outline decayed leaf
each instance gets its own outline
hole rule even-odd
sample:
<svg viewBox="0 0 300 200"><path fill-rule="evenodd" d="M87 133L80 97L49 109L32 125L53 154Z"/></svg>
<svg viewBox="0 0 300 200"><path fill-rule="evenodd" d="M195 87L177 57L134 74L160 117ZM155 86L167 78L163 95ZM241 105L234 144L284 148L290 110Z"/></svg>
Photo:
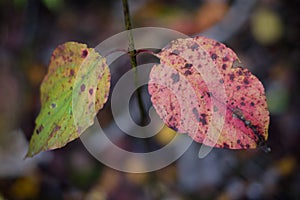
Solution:
<svg viewBox="0 0 300 200"><path fill-rule="evenodd" d="M207 145L221 148L240 149L263 147L268 136L269 114L263 85L251 72L237 65L238 59L235 53L224 45L214 40L202 37L194 37L196 38L180 39L173 41L156 56L160 58L160 64L154 66L150 74L150 79L148 88L151 95L151 100L156 110L159 115L169 127L179 132L189 134L196 141ZM190 126L191 122L197 123L196 131Z"/></svg>
<svg viewBox="0 0 300 200"><path fill-rule="evenodd" d="M105 59L101 56L93 49L88 47L84 44L73 42L68 42L57 47L53 53L50 62L48 72L41 85L41 110L36 120L36 126L30 142L27 157L31 157L41 151L59 148L65 145L69 142L79 137L81 133L93 124L95 115L103 106L107 99L110 86L110 75L108 66Z"/></svg>

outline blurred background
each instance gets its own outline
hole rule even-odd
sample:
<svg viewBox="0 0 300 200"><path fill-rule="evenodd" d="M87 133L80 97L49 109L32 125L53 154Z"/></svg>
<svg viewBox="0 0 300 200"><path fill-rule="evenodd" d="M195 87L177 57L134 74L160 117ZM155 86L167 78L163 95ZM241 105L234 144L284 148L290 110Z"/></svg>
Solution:
<svg viewBox="0 0 300 200"><path fill-rule="evenodd" d="M243 150L239 151L215 149L203 160L197 157L200 144L193 143L189 149L178 161L163 169L150 173L138 174L122 173L107 167L96 160L87 152L80 140L75 140L63 148L39 154L33 158L23 159L27 149L29 140L34 128L34 121L40 110L39 86L47 70L48 63L52 52L56 46L67 41L78 41L93 47L107 38L125 29L121 0L0 0L0 166L0 199L18 199L22 200L39 199L108 199L112 200L159 199L216 199L220 200L239 199L300 199L300 174L299 163L300 123L299 68L300 64L299 31L300 24L299 1L262 0L260 1L242 0L141 0L129 1L134 28L146 26L155 26L173 29L189 35L202 34L219 40L229 46L238 54L244 65L250 69L265 85L271 118L268 143L272 150L268 155L260 150ZM150 142L157 146L164 146L174 134L167 129L166 133L160 133ZM112 122L109 106L98 114L104 126ZM122 137L117 143L134 150L137 146L132 141ZM130 69L128 59L120 63Z"/></svg>

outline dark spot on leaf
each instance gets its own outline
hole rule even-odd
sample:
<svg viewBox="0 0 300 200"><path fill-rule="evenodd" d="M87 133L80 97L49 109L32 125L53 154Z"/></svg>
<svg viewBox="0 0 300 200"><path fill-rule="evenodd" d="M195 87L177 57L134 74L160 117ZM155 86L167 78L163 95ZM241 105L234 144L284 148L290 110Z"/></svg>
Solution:
<svg viewBox="0 0 300 200"><path fill-rule="evenodd" d="M172 103L170 106L170 110L173 111L175 108Z"/></svg>
<svg viewBox="0 0 300 200"><path fill-rule="evenodd" d="M85 92L84 91L86 87L83 83L80 88L81 92Z"/></svg>
<svg viewBox="0 0 300 200"><path fill-rule="evenodd" d="M228 149L229 147L230 146L226 143L223 143L223 147Z"/></svg>
<svg viewBox="0 0 300 200"><path fill-rule="evenodd" d="M225 82L223 81L225 80L221 79L218 81L222 84Z"/></svg>
<svg viewBox="0 0 300 200"><path fill-rule="evenodd" d="M236 89L239 90L241 89L241 86L237 86Z"/></svg>
<svg viewBox="0 0 300 200"><path fill-rule="evenodd" d="M234 74L230 74L229 77L232 82L234 79Z"/></svg>
<svg viewBox="0 0 300 200"><path fill-rule="evenodd" d="M250 105L253 106L255 105L254 102L251 102Z"/></svg>
<svg viewBox="0 0 300 200"><path fill-rule="evenodd" d="M202 125L206 125L207 123L206 117L207 115L203 113L201 115L200 122L202 122Z"/></svg>
<svg viewBox="0 0 300 200"><path fill-rule="evenodd" d="M54 104L53 102L51 105L51 108L55 108L56 106L55 102Z"/></svg>
<svg viewBox="0 0 300 200"><path fill-rule="evenodd" d="M211 55L212 60L216 60L218 56L214 53Z"/></svg>
<svg viewBox="0 0 300 200"><path fill-rule="evenodd" d="M184 67L185 68L190 69L193 65L190 63L186 63Z"/></svg>
<svg viewBox="0 0 300 200"><path fill-rule="evenodd" d="M178 50L174 50L170 53L174 55L179 55L180 52Z"/></svg>
<svg viewBox="0 0 300 200"><path fill-rule="evenodd" d="M245 84L249 84L249 81L246 77L243 81Z"/></svg>
<svg viewBox="0 0 300 200"><path fill-rule="evenodd" d="M222 68L224 71L227 67L227 65L225 64L224 65L223 63Z"/></svg>
<svg viewBox="0 0 300 200"><path fill-rule="evenodd" d="M241 100L244 101L246 99L243 97L241 97Z"/></svg>
<svg viewBox="0 0 300 200"><path fill-rule="evenodd" d="M199 47L200 46L196 43L194 43L191 47L191 48L193 51L198 49Z"/></svg>
<svg viewBox="0 0 300 200"><path fill-rule="evenodd" d="M243 102L240 103L241 106L245 106L245 103Z"/></svg>
<svg viewBox="0 0 300 200"><path fill-rule="evenodd" d="M240 144L241 142L241 140L239 138L237 141L237 144Z"/></svg>
<svg viewBox="0 0 300 200"><path fill-rule="evenodd" d="M250 145L248 144L246 144L246 148L250 148Z"/></svg>
<svg viewBox="0 0 300 200"><path fill-rule="evenodd" d="M83 50L82 53L82 58L84 58L88 55L88 51L87 50Z"/></svg>
<svg viewBox="0 0 300 200"><path fill-rule="evenodd" d="M243 74L241 70L239 70L238 73L238 75L242 75Z"/></svg>
<svg viewBox="0 0 300 200"><path fill-rule="evenodd" d="M211 97L212 93L211 95L211 92L206 92L207 96L210 97Z"/></svg>
<svg viewBox="0 0 300 200"><path fill-rule="evenodd" d="M37 134L41 133L44 128L43 125L40 125L38 129L36 131Z"/></svg>
<svg viewBox="0 0 300 200"><path fill-rule="evenodd" d="M72 68L70 71L70 76L74 76L74 70Z"/></svg>
<svg viewBox="0 0 300 200"><path fill-rule="evenodd" d="M225 58L224 56L222 60L225 62L229 60L227 56L225 56Z"/></svg>
<svg viewBox="0 0 300 200"><path fill-rule="evenodd" d="M173 84L177 83L178 81L179 83L179 74L177 73L172 73L171 78L173 80Z"/></svg>
<svg viewBox="0 0 300 200"><path fill-rule="evenodd" d="M186 70L184 74L186 76L191 75L193 73L189 70Z"/></svg>
<svg viewBox="0 0 300 200"><path fill-rule="evenodd" d="M90 88L89 90L89 94L92 95L93 93L93 88Z"/></svg>
<svg viewBox="0 0 300 200"><path fill-rule="evenodd" d="M53 137L54 134L61 129L61 126L56 125L52 131L51 132L49 137Z"/></svg>

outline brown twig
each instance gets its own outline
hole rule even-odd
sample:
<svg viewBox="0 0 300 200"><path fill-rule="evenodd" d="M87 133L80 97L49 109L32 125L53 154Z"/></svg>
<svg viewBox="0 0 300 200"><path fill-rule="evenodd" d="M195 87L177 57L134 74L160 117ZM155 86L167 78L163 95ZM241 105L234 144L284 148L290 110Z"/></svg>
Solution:
<svg viewBox="0 0 300 200"><path fill-rule="evenodd" d="M136 69L137 65L137 61L136 57L137 53L134 47L134 42L133 35L131 30L132 28L131 24L130 13L129 9L128 2L127 0L122 0L123 6L123 11L126 29L128 32L129 50L128 48L130 58L130 62L133 69L135 69L135 80L136 86L138 83L138 74ZM137 95L139 107L142 120L145 116L145 111L143 107L143 103L141 91L141 88L137 88Z"/></svg>

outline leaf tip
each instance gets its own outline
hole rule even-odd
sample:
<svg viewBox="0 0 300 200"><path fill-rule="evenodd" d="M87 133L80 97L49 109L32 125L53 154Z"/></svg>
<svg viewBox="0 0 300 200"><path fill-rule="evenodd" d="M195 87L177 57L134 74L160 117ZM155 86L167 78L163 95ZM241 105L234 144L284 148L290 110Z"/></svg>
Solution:
<svg viewBox="0 0 300 200"><path fill-rule="evenodd" d="M269 146L265 145L261 146L260 149L261 149L266 153L270 153L271 152L271 148Z"/></svg>
<svg viewBox="0 0 300 200"><path fill-rule="evenodd" d="M29 148L25 156L24 155L24 160L27 158L31 158L38 153L35 153Z"/></svg>

